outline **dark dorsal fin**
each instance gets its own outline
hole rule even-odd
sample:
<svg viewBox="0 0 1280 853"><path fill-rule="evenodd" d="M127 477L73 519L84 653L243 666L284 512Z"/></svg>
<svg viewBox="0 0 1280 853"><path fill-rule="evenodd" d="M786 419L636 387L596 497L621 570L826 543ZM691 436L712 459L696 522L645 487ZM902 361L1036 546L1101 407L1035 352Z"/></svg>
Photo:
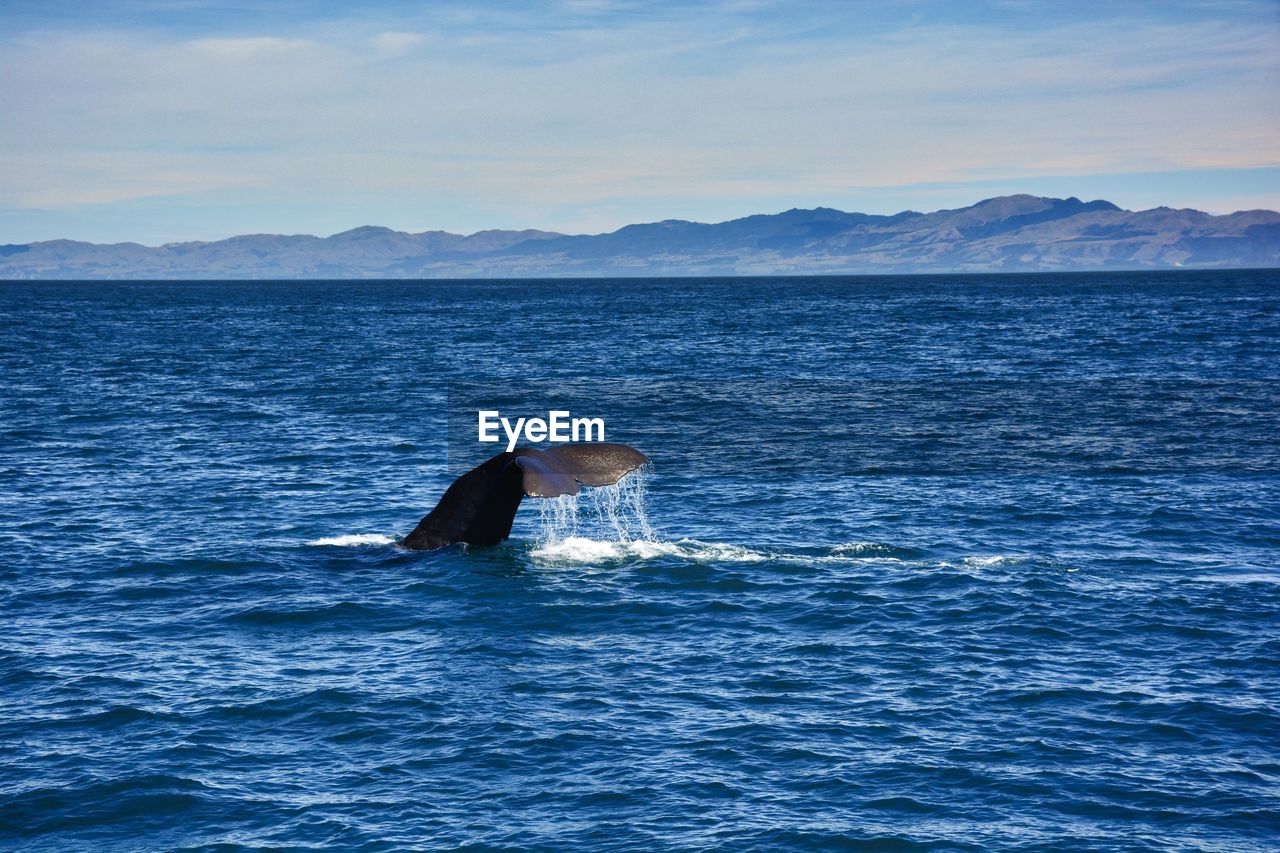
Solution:
<svg viewBox="0 0 1280 853"><path fill-rule="evenodd" d="M556 445L546 451L528 447L498 454L460 477L448 488L438 504L400 544L404 547L419 550L435 549L458 541L479 546L495 545L509 537L515 513L525 495L544 498L578 494L579 485L601 486L614 484L628 473L649 461L647 456L626 445L610 443Z"/></svg>

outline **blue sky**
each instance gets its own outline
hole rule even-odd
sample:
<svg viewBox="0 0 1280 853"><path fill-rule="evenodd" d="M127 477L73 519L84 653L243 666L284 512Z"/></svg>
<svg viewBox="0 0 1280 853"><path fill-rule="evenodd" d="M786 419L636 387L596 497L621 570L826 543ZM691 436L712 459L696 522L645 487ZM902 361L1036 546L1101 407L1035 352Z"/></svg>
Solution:
<svg viewBox="0 0 1280 853"><path fill-rule="evenodd" d="M818 205L876 213L964 206L985 197L1015 192L1107 199L1134 210L1164 204L1219 212L1280 205L1280 0L1196 2L769 2L481 2L221 2L217 0L0 0L0 243L67 237L97 241L211 239L252 232L327 234L368 223L408 230L538 227L571 232L602 232L632 222L678 217L706 221Z"/></svg>

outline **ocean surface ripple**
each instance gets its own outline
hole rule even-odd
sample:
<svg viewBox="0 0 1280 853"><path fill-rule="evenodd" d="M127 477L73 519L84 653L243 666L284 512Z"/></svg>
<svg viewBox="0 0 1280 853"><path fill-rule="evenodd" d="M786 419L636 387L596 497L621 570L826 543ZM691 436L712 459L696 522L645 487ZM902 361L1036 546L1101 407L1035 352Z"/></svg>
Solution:
<svg viewBox="0 0 1280 853"><path fill-rule="evenodd" d="M0 847L21 850L563 848L620 849L1271 850L1280 844L1280 274L1271 272L663 281L66 283L0 284L0 594L7 629L0 638ZM487 455L450 417L484 394L533 415L572 397L575 414L607 413L610 439L636 444L655 460L638 490L582 498L575 508L524 505L511 540L498 548L411 553L396 546L463 466Z"/></svg>

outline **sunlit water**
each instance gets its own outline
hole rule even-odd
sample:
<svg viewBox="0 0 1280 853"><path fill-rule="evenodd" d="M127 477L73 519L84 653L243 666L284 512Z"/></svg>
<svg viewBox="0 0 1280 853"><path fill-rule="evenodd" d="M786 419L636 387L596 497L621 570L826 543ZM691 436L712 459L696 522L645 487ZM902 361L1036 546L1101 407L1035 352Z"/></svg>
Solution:
<svg viewBox="0 0 1280 853"><path fill-rule="evenodd" d="M873 849L1273 849L1280 837L1280 382L1280 278L1270 273L963 278L457 283L0 284L0 700L0 844L15 849L441 848L811 849L864 844ZM651 470L571 499L526 500L505 545L414 553L396 546L461 470L492 452L449 429L449 406L477 392L534 415L565 400L653 458Z"/></svg>

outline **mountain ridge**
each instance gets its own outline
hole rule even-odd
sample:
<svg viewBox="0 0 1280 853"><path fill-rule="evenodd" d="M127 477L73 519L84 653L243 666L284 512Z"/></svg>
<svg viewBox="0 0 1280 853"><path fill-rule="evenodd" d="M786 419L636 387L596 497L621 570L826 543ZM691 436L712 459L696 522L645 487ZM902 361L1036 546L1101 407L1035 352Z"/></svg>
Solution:
<svg viewBox="0 0 1280 853"><path fill-rule="evenodd" d="M368 224L323 237L304 234L244 234L217 241L178 241L151 247L131 242L99 244L63 239L0 246L0 280L48 279L473 278L611 276L1015 272L1280 266L1280 213L1267 210L1239 211L1218 216L1187 208L1158 207L1142 211L1125 211L1109 201L1017 195L988 198L966 207L924 213L910 210L890 215L866 214L821 207L751 215L714 224L672 219L626 225L609 233L569 235L550 231L489 229L463 235L437 229L414 233Z"/></svg>

